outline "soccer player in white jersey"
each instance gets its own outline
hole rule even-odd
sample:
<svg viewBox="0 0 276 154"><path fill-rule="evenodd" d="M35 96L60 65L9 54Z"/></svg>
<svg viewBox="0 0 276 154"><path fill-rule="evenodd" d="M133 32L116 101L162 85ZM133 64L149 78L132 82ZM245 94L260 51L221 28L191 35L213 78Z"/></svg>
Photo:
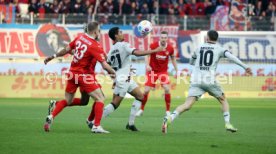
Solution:
<svg viewBox="0 0 276 154"><path fill-rule="evenodd" d="M109 30L109 36L115 43L112 45L107 57L107 61L116 72L115 86L114 89L113 99L111 103L105 106L104 110L103 117L106 117L117 109L125 96L127 92L134 97L137 101L133 102L130 113L129 121L126 126L126 129L133 131L138 131L134 124L136 112L140 109L141 103L140 103L143 99L143 94L140 90L136 82L131 79L131 55L142 56L157 52L164 50L164 47L159 47L154 50L149 50L145 51L136 49L132 47L128 42L124 42L124 37L122 32L118 27L114 27ZM89 124L93 126L93 121L87 123L90 128Z"/></svg>
<svg viewBox="0 0 276 154"><path fill-rule="evenodd" d="M231 54L228 50L224 49L217 44L216 44L218 37L218 32L213 30L209 30L207 34L207 42L200 46L193 54L190 60L190 64L194 66L193 71L191 77L191 83L186 101L182 104L178 106L172 114L165 117L163 122L162 129L162 133L167 133L168 125L171 123L182 113L189 110L198 99L202 95L207 92L218 100L222 106L222 110L224 118L226 131L235 132L238 130L230 122L230 118L229 105L223 92L221 88L215 79L215 74L216 68L218 63L221 58L227 58L235 63L245 69L245 70L248 75L252 75L252 72L250 68L242 62L236 57Z"/></svg>

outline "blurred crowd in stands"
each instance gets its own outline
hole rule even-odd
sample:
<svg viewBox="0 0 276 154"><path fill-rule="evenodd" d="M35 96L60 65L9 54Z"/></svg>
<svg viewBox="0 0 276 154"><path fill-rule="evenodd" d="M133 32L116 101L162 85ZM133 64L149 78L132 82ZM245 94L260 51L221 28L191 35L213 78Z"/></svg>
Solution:
<svg viewBox="0 0 276 154"><path fill-rule="evenodd" d="M21 3L21 5L25 6L27 13L41 14L52 13L61 14L59 13L92 14L97 13L108 14L116 14L120 15L125 14L133 15L140 14L155 14L182 15L209 15L215 12L217 6L221 5L230 6L233 1L229 0L158 0L93 0L0 0L0 4L4 4L13 5L16 7L16 11L19 15L24 7L19 7ZM250 16L275 16L276 0L247 0L249 4L249 10L248 12ZM241 3L246 3L246 0L236 0L236 2Z"/></svg>

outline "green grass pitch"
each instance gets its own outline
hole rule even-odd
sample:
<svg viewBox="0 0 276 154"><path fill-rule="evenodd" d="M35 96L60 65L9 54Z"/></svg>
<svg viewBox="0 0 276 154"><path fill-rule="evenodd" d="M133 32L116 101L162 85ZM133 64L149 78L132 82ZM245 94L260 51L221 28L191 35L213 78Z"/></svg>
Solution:
<svg viewBox="0 0 276 154"><path fill-rule="evenodd" d="M161 134L161 126L164 113L164 101L149 99L146 109L143 116L136 119L136 125L141 132L131 132L125 129L131 105L132 99L125 100L117 110L107 118L102 120L103 127L111 132L111 134L92 134L86 125L85 121L90 111L91 103L85 107L74 107L66 108L55 120L50 133L44 132L43 127L44 121L47 113L48 99L0 99L0 154L8 154L12 153L16 154L23 153L30 154L35 153L56 154L71 153L78 154L89 153L102 154L106 153L110 154L114 153L119 154L126 153L130 154L137 153L169 153L173 154L184 153L202 153L206 154L210 153L257 154L276 153L276 99L229 99L231 110L231 122L240 130L236 133L225 132L224 124L220 106L215 99L203 99L194 105L193 109L181 115L171 126L167 135ZM172 110L183 101L175 99L172 104ZM110 101L109 98L106 103Z"/></svg>

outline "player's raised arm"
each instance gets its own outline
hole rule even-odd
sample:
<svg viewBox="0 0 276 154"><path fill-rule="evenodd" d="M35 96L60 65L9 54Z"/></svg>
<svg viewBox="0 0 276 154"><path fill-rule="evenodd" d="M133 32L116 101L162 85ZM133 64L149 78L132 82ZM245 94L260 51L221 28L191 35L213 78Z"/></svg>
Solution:
<svg viewBox="0 0 276 154"><path fill-rule="evenodd" d="M225 58L226 57L230 60L234 62L236 64L242 67L247 71L245 72L249 75L252 75L252 71L250 67L249 66L245 64L236 57L233 55L228 51L227 51L223 54L225 54Z"/></svg>
<svg viewBox="0 0 276 154"><path fill-rule="evenodd" d="M71 48L69 45L67 46L62 49L57 53L51 56L46 58L44 61L44 63L45 65L52 60L57 57L60 57L66 55L66 54L71 52Z"/></svg>
<svg viewBox="0 0 276 154"><path fill-rule="evenodd" d="M159 47L153 50L137 50L137 49L133 51L133 53L132 54L136 56L143 56L151 54L157 52L163 51L166 49L163 47Z"/></svg>

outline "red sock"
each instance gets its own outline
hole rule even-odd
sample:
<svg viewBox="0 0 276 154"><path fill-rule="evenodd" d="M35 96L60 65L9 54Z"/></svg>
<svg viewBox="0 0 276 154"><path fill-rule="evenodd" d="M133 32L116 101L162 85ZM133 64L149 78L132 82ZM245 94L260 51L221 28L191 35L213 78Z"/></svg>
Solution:
<svg viewBox="0 0 276 154"><path fill-rule="evenodd" d="M165 94L166 110L166 111L170 111L171 95L172 94Z"/></svg>
<svg viewBox="0 0 276 154"><path fill-rule="evenodd" d="M94 123L95 126L99 126L101 121L102 116L104 107L104 103L102 102L95 102L95 112L94 110L95 114L95 118Z"/></svg>
<svg viewBox="0 0 276 154"><path fill-rule="evenodd" d="M57 116L63 109L64 108L67 106L67 101L65 100L59 100L61 101L57 101L54 109L52 113L53 117L53 118Z"/></svg>
<svg viewBox="0 0 276 154"><path fill-rule="evenodd" d="M144 94L144 96L141 107L141 110L144 110L146 104L148 99L149 94Z"/></svg>
<svg viewBox="0 0 276 154"><path fill-rule="evenodd" d="M81 104L81 99L79 98L74 98L72 102L69 106L80 106Z"/></svg>
<svg viewBox="0 0 276 154"><path fill-rule="evenodd" d="M93 121L95 116L95 104L97 103L94 103L91 109L90 115L89 115L88 119L89 121Z"/></svg>

